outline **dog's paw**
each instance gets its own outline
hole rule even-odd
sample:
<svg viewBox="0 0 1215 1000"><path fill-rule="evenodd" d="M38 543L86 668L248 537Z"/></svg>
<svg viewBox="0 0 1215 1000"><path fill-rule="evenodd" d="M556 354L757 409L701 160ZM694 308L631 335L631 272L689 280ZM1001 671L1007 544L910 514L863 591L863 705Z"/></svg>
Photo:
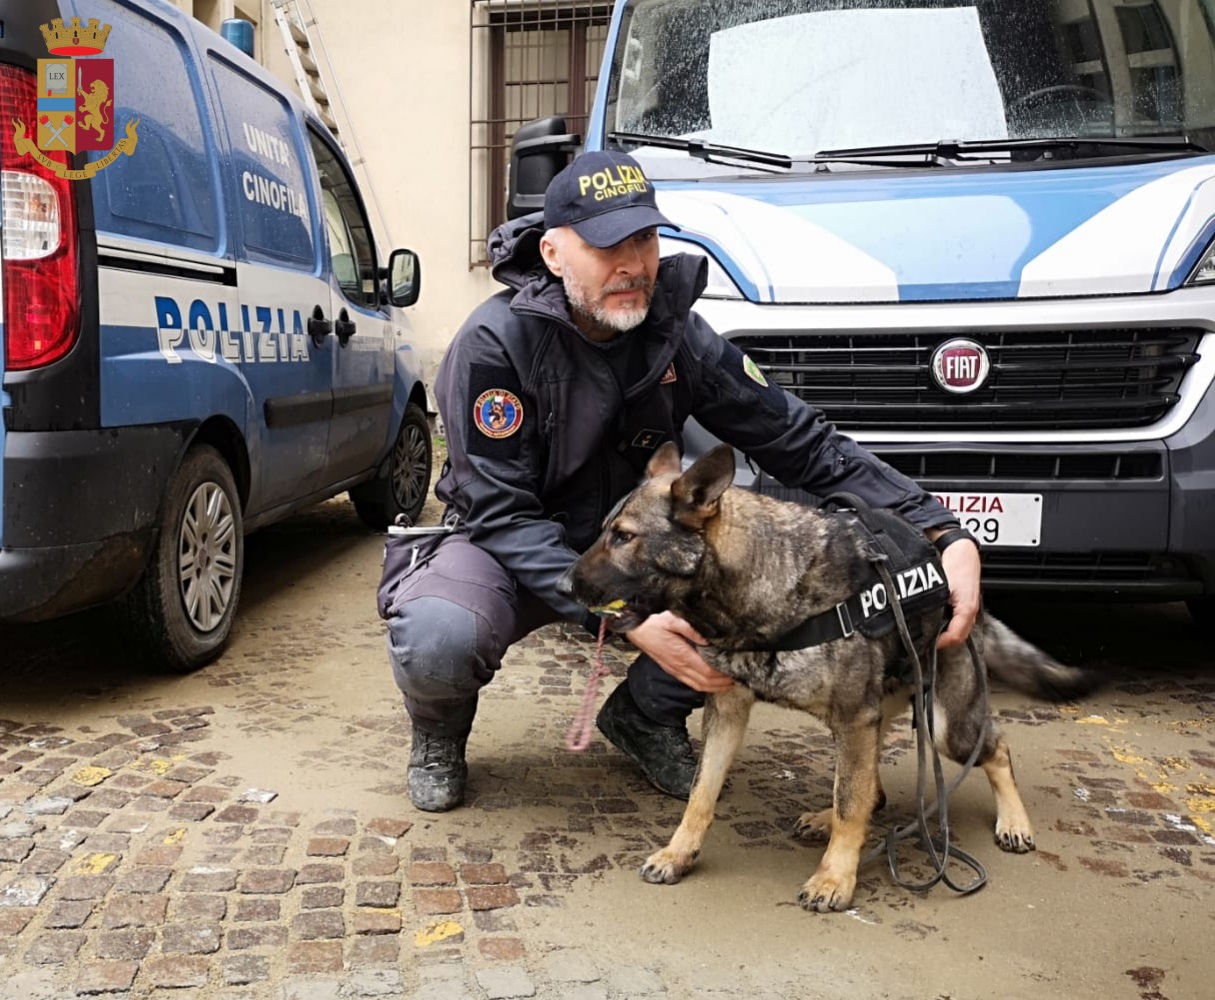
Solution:
<svg viewBox="0 0 1215 1000"><path fill-rule="evenodd" d="M817 871L805 884L798 898L799 906L808 911L821 913L845 911L851 905L856 883L856 875L837 877Z"/></svg>
<svg viewBox="0 0 1215 1000"><path fill-rule="evenodd" d="M1037 850L1032 829L1029 825L1022 826L1004 825L997 823L995 830L995 842L1004 851L1018 854L1031 852Z"/></svg>
<svg viewBox="0 0 1215 1000"><path fill-rule="evenodd" d="M694 867L697 855L682 855L672 851L667 847L650 856L640 869L640 875L646 881L653 884L676 884Z"/></svg>
<svg viewBox="0 0 1215 1000"><path fill-rule="evenodd" d="M833 809L829 808L816 812L803 813L796 822L793 829L793 836L804 839L824 839L830 837L832 827Z"/></svg>

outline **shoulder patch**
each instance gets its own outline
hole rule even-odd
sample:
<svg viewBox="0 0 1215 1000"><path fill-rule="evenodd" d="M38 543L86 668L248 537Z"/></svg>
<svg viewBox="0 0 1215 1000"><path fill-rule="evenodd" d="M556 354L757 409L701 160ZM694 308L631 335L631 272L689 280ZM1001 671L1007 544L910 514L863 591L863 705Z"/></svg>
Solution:
<svg viewBox="0 0 1215 1000"><path fill-rule="evenodd" d="M520 457L524 435L517 433L523 428L525 413L519 376L509 367L473 363L469 365L464 439L469 453L490 458L510 460Z"/></svg>
<svg viewBox="0 0 1215 1000"><path fill-rule="evenodd" d="M744 354L743 361L743 369L746 375L761 386L767 388L768 382L756 363L748 356Z"/></svg>
<svg viewBox="0 0 1215 1000"><path fill-rule="evenodd" d="M524 414L523 406L518 396L508 390L499 388L491 388L482 393L475 399L473 417L476 428L484 435L493 439L503 439L515 434L522 426Z"/></svg>

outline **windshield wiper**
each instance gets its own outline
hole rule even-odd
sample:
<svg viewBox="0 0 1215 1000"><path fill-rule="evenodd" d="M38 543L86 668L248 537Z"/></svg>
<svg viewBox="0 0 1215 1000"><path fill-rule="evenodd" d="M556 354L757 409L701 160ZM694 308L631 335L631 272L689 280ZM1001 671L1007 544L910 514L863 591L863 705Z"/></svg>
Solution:
<svg viewBox="0 0 1215 1000"><path fill-rule="evenodd" d="M1097 137L1054 137L965 141L944 140L933 143L861 147L820 151L805 161L810 163L851 162L890 156L918 156L931 165L941 165L950 161L966 160L969 155L1028 150L1056 151L1065 150L1073 152L1086 149L1113 147L1152 151L1178 151L1211 152L1207 148L1184 135Z"/></svg>
<svg viewBox="0 0 1215 1000"><path fill-rule="evenodd" d="M727 164L731 161L738 161L785 170L791 169L794 161L788 155L724 145L692 139L640 133L614 131L607 134L607 138L616 142L660 147L685 151L691 156L710 162Z"/></svg>

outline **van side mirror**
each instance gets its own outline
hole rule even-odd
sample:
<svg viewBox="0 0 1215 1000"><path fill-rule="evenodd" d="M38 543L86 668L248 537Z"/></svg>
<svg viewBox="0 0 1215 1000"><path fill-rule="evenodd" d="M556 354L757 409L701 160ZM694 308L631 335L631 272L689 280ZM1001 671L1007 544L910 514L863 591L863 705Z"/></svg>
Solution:
<svg viewBox="0 0 1215 1000"><path fill-rule="evenodd" d="M512 219L543 209L545 192L550 182L568 163L581 144L581 135L568 133L565 119L561 117L550 117L532 121L520 127L512 138L508 187L507 218Z"/></svg>
<svg viewBox="0 0 1215 1000"><path fill-rule="evenodd" d="M406 307L415 304L419 298L421 283L421 274L420 259L414 251L406 249L394 249L390 255L387 269L385 296L387 303L397 307Z"/></svg>

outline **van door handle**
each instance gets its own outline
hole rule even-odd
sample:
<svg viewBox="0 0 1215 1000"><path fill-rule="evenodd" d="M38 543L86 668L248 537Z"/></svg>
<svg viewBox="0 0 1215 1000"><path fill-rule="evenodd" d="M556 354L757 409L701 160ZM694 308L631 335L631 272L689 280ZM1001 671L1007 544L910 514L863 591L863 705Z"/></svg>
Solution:
<svg viewBox="0 0 1215 1000"><path fill-rule="evenodd" d="M324 313L320 305L315 305L308 322L308 332L315 346L319 347L323 345L324 338L333 331L333 323L324 317Z"/></svg>
<svg viewBox="0 0 1215 1000"><path fill-rule="evenodd" d="M355 322L350 320L347 310L344 307L340 312L334 327L340 342L343 346L348 342L349 338L355 334L357 330L357 326Z"/></svg>

